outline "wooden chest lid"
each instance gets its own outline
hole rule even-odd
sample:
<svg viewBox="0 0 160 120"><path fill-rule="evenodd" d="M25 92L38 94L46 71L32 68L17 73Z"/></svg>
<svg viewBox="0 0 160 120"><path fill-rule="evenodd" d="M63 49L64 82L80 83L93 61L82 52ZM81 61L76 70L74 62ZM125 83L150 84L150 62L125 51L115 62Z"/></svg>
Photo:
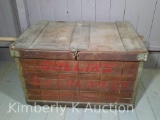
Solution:
<svg viewBox="0 0 160 120"><path fill-rule="evenodd" d="M136 61L146 61L148 52L142 41L129 22L90 22L57 22L41 21L34 25L29 28L19 37L17 41L10 46L11 54L15 57L36 58L59 59L66 59L89 60L113 60ZM70 54L73 56L65 56L61 54ZM62 55L58 58L58 53ZM47 55L42 55L46 53ZM56 52L56 56L54 56Z"/></svg>

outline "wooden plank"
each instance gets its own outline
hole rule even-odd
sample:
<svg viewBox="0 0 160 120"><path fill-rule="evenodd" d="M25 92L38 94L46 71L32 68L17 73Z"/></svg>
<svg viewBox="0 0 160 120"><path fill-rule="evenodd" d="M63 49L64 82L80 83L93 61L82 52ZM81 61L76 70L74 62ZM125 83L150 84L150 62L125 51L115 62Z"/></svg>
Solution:
<svg viewBox="0 0 160 120"><path fill-rule="evenodd" d="M75 60L75 56L72 52L71 54L71 51L46 51L42 50L40 51L36 50L35 52L35 50L29 51L25 50L27 51L19 50L20 56L20 57L25 58L29 59L28 58L34 59L35 58L49 59L64 60Z"/></svg>
<svg viewBox="0 0 160 120"><path fill-rule="evenodd" d="M111 0L111 4L110 15L110 21L112 22L119 21L123 21L125 6L125 0Z"/></svg>
<svg viewBox="0 0 160 120"><path fill-rule="evenodd" d="M90 33L91 23L89 22L76 22L72 36L71 41L70 49L73 50L87 50L89 48L90 40Z"/></svg>
<svg viewBox="0 0 160 120"><path fill-rule="evenodd" d="M159 37L160 39L160 33L159 35L160 28L158 24L159 24L160 18L160 13L159 15L160 11L160 1L158 1L156 7L156 9L153 21L151 32L149 40L150 45L148 46L152 47L156 47L154 49L157 47L159 47L160 43Z"/></svg>
<svg viewBox="0 0 160 120"><path fill-rule="evenodd" d="M26 0L15 0L17 13L18 14L18 18L17 18L19 21L20 29L21 33L25 31L30 25L28 15L28 10L26 4Z"/></svg>
<svg viewBox="0 0 160 120"><path fill-rule="evenodd" d="M132 25L133 25L136 30L138 22L139 8L139 0L132 0L128 1L126 0L126 6L125 10L124 21L130 21Z"/></svg>
<svg viewBox="0 0 160 120"><path fill-rule="evenodd" d="M0 3L1 9L4 19L5 23L8 33L7 37L8 36L13 37L17 37L19 34L18 27L16 19L15 12L14 10L12 1L8 0L1 0Z"/></svg>
<svg viewBox="0 0 160 120"><path fill-rule="evenodd" d="M108 22L109 21L110 11L110 0L96 0L96 21L101 22Z"/></svg>
<svg viewBox="0 0 160 120"><path fill-rule="evenodd" d="M14 44L11 45L17 48L27 48L32 45L32 44L42 31L47 25L48 23L48 21L43 21L39 22L39 23L32 26L24 32L25 33L21 35Z"/></svg>
<svg viewBox="0 0 160 120"><path fill-rule="evenodd" d="M30 48L39 49L58 50L69 50L70 46L70 41L72 33L75 23L73 22L50 22L48 25L43 31L33 44L30 47Z"/></svg>
<svg viewBox="0 0 160 120"><path fill-rule="evenodd" d="M30 24L33 25L42 19L41 14L40 5L39 0L33 0L35 1L31 0L26 0L27 2L28 12L29 16Z"/></svg>
<svg viewBox="0 0 160 120"><path fill-rule="evenodd" d="M89 51L115 51L113 52L117 51L120 52L124 51L124 47L121 40L117 29L115 23L94 23L96 22L92 23L91 27L90 38L90 42Z"/></svg>
<svg viewBox="0 0 160 120"><path fill-rule="evenodd" d="M54 1L52 0L40 0L40 6L41 10L42 20L49 20L54 21L55 19L54 11L55 13L54 8Z"/></svg>
<svg viewBox="0 0 160 120"><path fill-rule="evenodd" d="M81 21L81 15L82 17L81 13L82 5L81 4L81 0L75 0L77 1L73 0L68 0L68 7L69 21Z"/></svg>
<svg viewBox="0 0 160 120"><path fill-rule="evenodd" d="M116 22L117 28L119 32L121 38L125 49L126 51L135 52L147 52L147 50L142 41L135 31L134 30L132 26L129 22Z"/></svg>
<svg viewBox="0 0 160 120"><path fill-rule="evenodd" d="M54 4L55 16L56 21L68 21L68 4L67 0L54 0Z"/></svg>
<svg viewBox="0 0 160 120"><path fill-rule="evenodd" d="M4 18L1 7L0 5L0 27L1 25L0 30L0 36L7 36L8 35L7 31L8 33L6 25L4 24L6 24Z"/></svg>
<svg viewBox="0 0 160 120"><path fill-rule="evenodd" d="M149 1L151 0L141 0L139 4L140 4L140 8L139 19L137 28L137 32L142 35L144 36L144 40L145 40L147 45L149 44L148 42L151 28L152 26L152 21L154 16L154 12L156 3L157 0ZM152 42L151 40L150 42ZM151 9L148 9L149 8Z"/></svg>
<svg viewBox="0 0 160 120"><path fill-rule="evenodd" d="M88 61L93 60L101 60L116 61L140 61L137 59L139 54L138 52L136 53L128 53L128 54L125 52L120 52L116 51L112 52L113 51L106 52L108 51L103 52L105 51L100 52L94 51L88 51L90 52L86 51L81 51L83 52L78 52L78 55L77 56L78 60L90 60ZM143 58L139 60L145 61L147 60L142 57Z"/></svg>
<svg viewBox="0 0 160 120"><path fill-rule="evenodd" d="M82 0L82 21L95 21L95 0Z"/></svg>

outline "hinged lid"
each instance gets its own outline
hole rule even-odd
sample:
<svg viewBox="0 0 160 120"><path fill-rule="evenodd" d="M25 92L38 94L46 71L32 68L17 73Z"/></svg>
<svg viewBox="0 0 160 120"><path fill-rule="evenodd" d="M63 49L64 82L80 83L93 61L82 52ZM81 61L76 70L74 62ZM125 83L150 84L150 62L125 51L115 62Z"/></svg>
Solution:
<svg viewBox="0 0 160 120"><path fill-rule="evenodd" d="M63 59L92 60L107 60L130 61L146 61L148 52L146 48L138 35L135 31L130 23L126 22L102 22L62 22L55 22L41 21L34 25L29 28L19 37L17 41L10 46L11 53L13 57L32 58L55 59Z"/></svg>

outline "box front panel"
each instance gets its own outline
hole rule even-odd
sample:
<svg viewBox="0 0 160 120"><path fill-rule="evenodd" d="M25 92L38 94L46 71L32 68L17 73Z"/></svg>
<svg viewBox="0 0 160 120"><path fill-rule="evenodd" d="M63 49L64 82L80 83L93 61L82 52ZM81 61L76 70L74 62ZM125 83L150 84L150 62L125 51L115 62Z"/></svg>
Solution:
<svg viewBox="0 0 160 120"><path fill-rule="evenodd" d="M26 92L27 100L52 101L61 101L80 102L113 103L123 103L128 104L126 103L132 104L137 80L139 66L139 62L125 62L103 61L81 61L59 60L55 60L33 59L19 59L20 68L20 72L22 75L22 80L24 84L24 88Z"/></svg>

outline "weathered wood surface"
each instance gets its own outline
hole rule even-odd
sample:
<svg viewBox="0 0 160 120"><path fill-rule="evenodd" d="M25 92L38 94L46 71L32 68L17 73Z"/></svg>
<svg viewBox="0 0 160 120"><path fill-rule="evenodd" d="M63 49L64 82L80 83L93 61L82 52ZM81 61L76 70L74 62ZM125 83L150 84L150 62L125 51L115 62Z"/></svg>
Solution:
<svg viewBox="0 0 160 120"><path fill-rule="evenodd" d="M16 48L21 48L26 49L30 47L37 38L39 35L41 33L48 23L48 21L42 21L34 25L29 28L19 37L15 43L12 44L15 45Z"/></svg>
<svg viewBox="0 0 160 120"><path fill-rule="evenodd" d="M117 28L119 32L122 42L126 51L129 52L127 51L132 52L146 52L147 50L144 45L142 41L138 35L135 31L130 23L126 22L116 22Z"/></svg>
<svg viewBox="0 0 160 120"><path fill-rule="evenodd" d="M117 29L115 23L92 23L90 34L90 45L88 51L109 51L120 52L124 51L124 48L122 43Z"/></svg>
<svg viewBox="0 0 160 120"><path fill-rule="evenodd" d="M69 50L70 46L70 42L72 35L72 33L74 26L75 23L73 22L50 22L47 27L43 30L39 36L30 47L31 49L35 49L50 50Z"/></svg>
<svg viewBox="0 0 160 120"><path fill-rule="evenodd" d="M147 51L143 43L131 25L127 22L119 22L113 23L97 22L99 23L93 22L54 22L42 21L36 25L30 27L27 31L23 33L15 43L11 46L11 50L18 50L20 53L20 57L32 58L30 57L36 58L56 58L54 55L50 57L47 53L52 54L57 51L61 51L65 53L68 52L73 55L73 59L84 60L121 60L132 61L130 60L137 61L146 61ZM145 57L138 57L139 54L144 54Z"/></svg>
<svg viewBox="0 0 160 120"><path fill-rule="evenodd" d="M135 82L137 78L138 74L139 62L124 62L102 61L87 61L55 60L33 59L19 59L20 66L21 66L19 71L23 74L23 82L25 83L27 95L27 100L36 100L65 101L95 102L102 103L114 102L123 103L132 103L134 88L136 84Z"/></svg>
<svg viewBox="0 0 160 120"><path fill-rule="evenodd" d="M71 42L70 49L73 50L87 50L89 48L90 40L90 35L91 23L89 22L83 22L85 23L81 22L77 22L75 25L75 26L71 40Z"/></svg>

